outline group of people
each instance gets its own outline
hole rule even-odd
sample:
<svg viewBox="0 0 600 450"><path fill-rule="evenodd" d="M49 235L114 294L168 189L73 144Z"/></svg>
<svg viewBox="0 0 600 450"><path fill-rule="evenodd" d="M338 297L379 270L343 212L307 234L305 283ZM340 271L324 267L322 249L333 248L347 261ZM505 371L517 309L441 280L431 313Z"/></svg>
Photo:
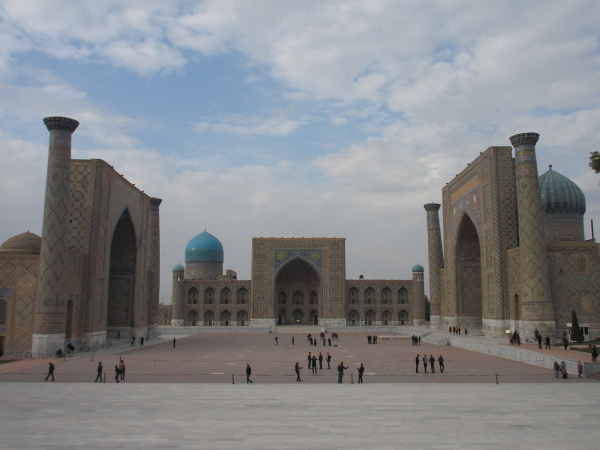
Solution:
<svg viewBox="0 0 600 450"><path fill-rule="evenodd" d="M419 373L419 366L422 361L422 363L424 368L424 372L427 373L427 368L429 363L431 373L435 373L435 364L436 360L432 354L429 358L424 353L422 360L419 353L415 359L416 365L416 373ZM444 359L441 354L437 360L439 367L442 374L445 368Z"/></svg>
<svg viewBox="0 0 600 450"><path fill-rule="evenodd" d="M131 341L131 347L135 347L136 345L136 339L134 335L132 335L131 338L130 343ZM143 347L145 338L143 337L144 336L140 337L139 342L140 347Z"/></svg>
<svg viewBox="0 0 600 450"><path fill-rule="evenodd" d="M412 346L421 345L421 336L412 335Z"/></svg>
<svg viewBox="0 0 600 450"><path fill-rule="evenodd" d="M448 328L450 334L459 335L461 335L461 328L458 326L449 326L449 330ZM468 331L466 327L464 330L464 334L467 335L468 335Z"/></svg>
<svg viewBox="0 0 600 450"><path fill-rule="evenodd" d="M323 359L327 362L328 367L326 368L330 369L330 363L332 358L328 351L325 358L320 351L318 356L309 352L308 355L308 368L311 369L313 374L317 374L317 360L319 364L318 370L323 370Z"/></svg>
<svg viewBox="0 0 600 450"><path fill-rule="evenodd" d="M562 375L562 379L567 379L568 375L566 366L565 361L561 361L560 366L556 360L553 365L553 372L555 377L558 378ZM581 375L583 367L581 365L581 369L578 374L581 378ZM578 371L579 369L579 365L580 367L581 363L580 361L578 365Z"/></svg>
<svg viewBox="0 0 600 450"><path fill-rule="evenodd" d="M550 349L551 340L550 339L549 335L546 335L545 339L542 338L542 334L539 332L537 328L534 331L534 341L538 343L539 350L540 349L542 349L542 342L544 342L544 349Z"/></svg>
<svg viewBox="0 0 600 450"><path fill-rule="evenodd" d="M377 339L378 339L377 335L369 335L367 336L368 344L377 344Z"/></svg>
<svg viewBox="0 0 600 450"><path fill-rule="evenodd" d="M326 337L324 332L320 332L320 339L322 340L323 346L327 345L332 346L332 340L337 340L337 333L332 333L332 337L326 338ZM317 342L318 342L316 337L313 337L310 333L307 335L307 339L309 343L309 345L313 346L317 346ZM275 337L276 346L278 343L278 339L279 338ZM294 345L294 337L292 337L292 345Z"/></svg>

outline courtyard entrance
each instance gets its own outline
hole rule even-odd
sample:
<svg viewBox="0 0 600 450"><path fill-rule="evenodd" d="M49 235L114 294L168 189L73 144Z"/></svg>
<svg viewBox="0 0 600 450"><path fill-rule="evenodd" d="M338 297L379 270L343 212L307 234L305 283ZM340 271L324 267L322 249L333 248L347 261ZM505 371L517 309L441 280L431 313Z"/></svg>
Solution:
<svg viewBox="0 0 600 450"><path fill-rule="evenodd" d="M458 233L456 248L457 288L458 309L459 325L471 327L482 327L482 312L483 308L482 301L481 258L480 240L477 230L473 222L469 216L465 214L462 219Z"/></svg>
<svg viewBox="0 0 600 450"><path fill-rule="evenodd" d="M273 302L274 306L273 317L277 318L277 325L297 325L318 324L318 318L321 314L322 308L322 287L321 278L311 263L301 257L297 257L288 262L280 268L275 278L274 295Z"/></svg>

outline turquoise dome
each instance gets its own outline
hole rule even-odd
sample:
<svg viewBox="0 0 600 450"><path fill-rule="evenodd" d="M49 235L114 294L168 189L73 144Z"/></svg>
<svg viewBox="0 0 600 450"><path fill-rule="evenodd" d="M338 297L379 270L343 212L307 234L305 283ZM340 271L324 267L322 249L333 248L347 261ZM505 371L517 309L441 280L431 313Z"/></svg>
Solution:
<svg viewBox="0 0 600 450"><path fill-rule="evenodd" d="M217 238L208 232L204 231L190 240L187 245L185 251L185 262L224 262L224 253L222 244Z"/></svg>
<svg viewBox="0 0 600 450"><path fill-rule="evenodd" d="M424 272L424 268L419 263L412 268L412 272Z"/></svg>
<svg viewBox="0 0 600 450"><path fill-rule="evenodd" d="M539 183L542 201L543 206L547 214L584 214L586 210L585 197L582 191L573 181L553 170L550 164L549 170L539 177Z"/></svg>
<svg viewBox="0 0 600 450"><path fill-rule="evenodd" d="M184 266L179 263L175 265L172 270L173 272L180 271L185 271Z"/></svg>

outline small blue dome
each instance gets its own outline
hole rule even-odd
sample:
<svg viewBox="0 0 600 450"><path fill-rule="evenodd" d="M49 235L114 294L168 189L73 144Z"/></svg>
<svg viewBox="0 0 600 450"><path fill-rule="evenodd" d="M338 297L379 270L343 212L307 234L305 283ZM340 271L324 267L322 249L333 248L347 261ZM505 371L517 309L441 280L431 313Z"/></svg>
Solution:
<svg viewBox="0 0 600 450"><path fill-rule="evenodd" d="M573 181L553 170L550 164L549 170L539 177L539 184L541 195L543 208L547 214L584 214L586 210L585 196L582 191Z"/></svg>
<svg viewBox="0 0 600 450"><path fill-rule="evenodd" d="M424 268L419 263L412 268L412 272L424 272Z"/></svg>
<svg viewBox="0 0 600 450"><path fill-rule="evenodd" d="M184 266L179 263L175 265L172 270L173 272L180 271L185 271Z"/></svg>
<svg viewBox="0 0 600 450"><path fill-rule="evenodd" d="M224 262L224 253L222 244L217 238L208 232L204 231L190 240L187 245L185 251L185 262Z"/></svg>

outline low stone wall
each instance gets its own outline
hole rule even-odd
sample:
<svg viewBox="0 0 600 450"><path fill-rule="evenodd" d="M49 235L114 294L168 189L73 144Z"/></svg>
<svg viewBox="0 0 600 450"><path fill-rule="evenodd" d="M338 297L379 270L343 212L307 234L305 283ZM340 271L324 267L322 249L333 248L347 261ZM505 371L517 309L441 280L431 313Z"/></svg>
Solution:
<svg viewBox="0 0 600 450"><path fill-rule="evenodd" d="M448 339L452 345L461 348L491 355L501 357L547 368L551 371L556 360L559 364L564 360L569 374L577 374L577 360L565 357L563 348L557 348L557 355L549 355L523 349L513 346L500 345L495 343L489 343L452 335L440 339L438 343L445 346ZM586 362L582 362L584 367L583 376L587 377L600 371L600 363ZM582 357L589 358L588 354L582 353Z"/></svg>
<svg viewBox="0 0 600 450"><path fill-rule="evenodd" d="M325 327L325 332L328 333L334 332L339 333L368 333L372 334L385 333L395 333L406 334L401 331L403 327L401 326L346 326L342 327Z"/></svg>
<svg viewBox="0 0 600 450"><path fill-rule="evenodd" d="M272 332L272 327L253 327L249 326L239 327L214 327L184 326L180 327L166 326L159 326L158 331L159 335L174 335L179 336L201 334L237 334L260 333L267 333Z"/></svg>

